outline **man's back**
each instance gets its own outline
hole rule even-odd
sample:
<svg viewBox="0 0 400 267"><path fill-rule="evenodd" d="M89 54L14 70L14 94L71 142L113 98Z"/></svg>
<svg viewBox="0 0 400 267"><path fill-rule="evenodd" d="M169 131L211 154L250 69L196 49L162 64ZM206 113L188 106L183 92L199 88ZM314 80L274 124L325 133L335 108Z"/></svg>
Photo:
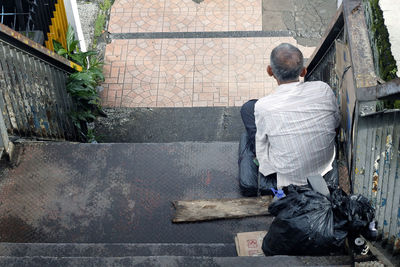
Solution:
<svg viewBox="0 0 400 267"><path fill-rule="evenodd" d="M278 187L286 186L290 184L305 184L307 175L322 174L330 165L334 151L335 128L339 125L339 114L335 97L330 87L322 82L296 82L279 85L272 94L258 100L255 106L255 120L257 129L256 138L256 152L260 165L260 172L266 175L277 172Z"/></svg>

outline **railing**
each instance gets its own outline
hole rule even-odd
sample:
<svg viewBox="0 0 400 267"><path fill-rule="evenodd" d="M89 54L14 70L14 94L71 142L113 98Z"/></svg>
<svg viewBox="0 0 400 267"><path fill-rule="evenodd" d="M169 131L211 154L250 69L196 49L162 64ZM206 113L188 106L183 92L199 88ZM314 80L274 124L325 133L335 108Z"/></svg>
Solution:
<svg viewBox="0 0 400 267"><path fill-rule="evenodd" d="M379 232L383 242L389 244L388 247L394 255L400 253L400 136L400 110L388 107L386 100L400 99L400 79L378 85L378 78L375 72L374 63L363 7L361 0L344 0L342 6L339 10L321 44L308 63L308 73L305 80L322 80L330 84L336 92L342 115L342 132L341 139L349 167L353 193L362 194L369 198L375 209Z"/></svg>
<svg viewBox="0 0 400 267"><path fill-rule="evenodd" d="M77 140L78 136L72 121L70 118L69 113L74 110L74 105L71 98L67 93L66 86L66 81L68 74L74 72L73 63L65 59L5 26L0 24L0 109L3 115L5 126L9 135L13 135L21 137L32 137L42 139L71 140Z"/></svg>
<svg viewBox="0 0 400 267"><path fill-rule="evenodd" d="M36 42L46 46L48 49L53 50L53 39L66 46L66 35L68 24L64 4L64 0L37 0L33 1L29 0L2 0L0 3L0 22L14 30L24 34L25 35Z"/></svg>

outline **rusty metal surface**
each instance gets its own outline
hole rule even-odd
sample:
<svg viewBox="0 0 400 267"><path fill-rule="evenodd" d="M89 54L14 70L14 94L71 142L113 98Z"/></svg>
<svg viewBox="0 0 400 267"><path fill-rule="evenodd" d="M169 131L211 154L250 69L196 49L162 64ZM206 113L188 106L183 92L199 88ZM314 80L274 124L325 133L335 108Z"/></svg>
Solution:
<svg viewBox="0 0 400 267"><path fill-rule="evenodd" d="M340 39L340 36L343 36L344 21L343 14L343 5L337 11L330 24L327 28L327 30L318 47L314 51L306 65L308 72L305 78L307 80L318 80L316 79L322 80L317 77L317 73L321 73L321 68L324 68L325 64L326 58L330 59L329 55L331 48L334 47L334 42L336 39ZM332 61L328 60L329 64Z"/></svg>
<svg viewBox="0 0 400 267"><path fill-rule="evenodd" d="M376 218L378 222L378 229L385 243L389 243L392 251L396 253L400 252L400 248L395 244L398 244L400 239L400 182L399 178L400 170L400 151L399 147L400 133L400 112L392 112L388 113L381 113L359 118L358 132L355 137L357 141L357 152L355 155L355 167L353 181L353 187L354 193L365 195L370 199L376 211Z"/></svg>
<svg viewBox="0 0 400 267"><path fill-rule="evenodd" d="M104 267L117 266L128 267L132 266L141 267L158 267L163 266L174 267L178 266L189 267L195 266L210 267L230 267L234 266L247 267L259 267L272 266L276 267L297 266L341 266L346 267L351 266L352 262L350 256L337 256L315 257L275 255L277 256L261 257L211 257L207 256L195 257L167 256L157 256L117 257L35 257L0 257L0 263L2 266L17 267L25 266L34 267L52 267L56 266L71 267L81 266L90 267Z"/></svg>
<svg viewBox="0 0 400 267"><path fill-rule="evenodd" d="M357 91L357 99L361 101L369 101L381 99L385 99L389 100L400 99L400 78L397 78L393 80L376 86L375 86L363 88L359 88Z"/></svg>
<svg viewBox="0 0 400 267"><path fill-rule="evenodd" d="M336 51L335 47L334 42L332 44L325 53L323 57L318 63L315 67L306 78L307 81L323 81L330 85L331 88L335 91L337 91L338 85L339 87L338 82L339 80L335 73L335 59Z"/></svg>
<svg viewBox="0 0 400 267"><path fill-rule="evenodd" d="M47 139L72 140L76 140L77 135L72 122L69 116L69 112L73 111L73 105L71 97L67 94L66 87L66 81L68 73L32 55L27 51L16 48L4 41L0 37L0 108L4 118L6 127L9 134L24 137L35 137Z"/></svg>
<svg viewBox="0 0 400 267"><path fill-rule="evenodd" d="M350 80L346 78L339 91L342 111L352 118L341 125L345 133L345 152L348 156L353 192L367 196L373 204L376 210L376 218L378 222L378 229L382 236L383 244L388 243L389 251L395 254L400 253L400 187L399 176L400 154L399 144L400 134L400 111L394 110L377 109L378 105L378 99L393 99L399 97L399 81L395 80L377 86L377 76L375 72L370 41L369 40L365 17L361 0L343 0L344 23L344 35L342 40L350 49L351 64L349 72ZM306 78L310 80L320 79L333 85L332 81L338 78L332 67L335 57L334 44L329 50L329 41L323 40L327 44L319 47L320 52L316 51L311 62L319 62L319 65L312 69ZM354 115L350 107L355 106ZM354 92L351 86L354 82Z"/></svg>
<svg viewBox="0 0 400 267"><path fill-rule="evenodd" d="M52 242L145 243L232 243L235 233L247 231L267 230L273 218L268 216L231 220L223 220L198 223L172 224L173 208L171 201L180 200L241 197L238 182L237 153L238 143L182 143L160 144L97 144L46 143L19 145L17 168L4 168L0 176L0 242Z"/></svg>
<svg viewBox="0 0 400 267"><path fill-rule="evenodd" d="M354 81L356 88L367 87L377 85L377 81L378 79L375 72L372 52L368 34L367 26L362 4L362 0L345 0L343 3L344 16L345 20L345 26L347 30L349 47L351 56Z"/></svg>
<svg viewBox="0 0 400 267"><path fill-rule="evenodd" d="M70 61L54 52L39 44L31 40L23 35L0 23L0 40L1 40L9 45L22 50L29 54L33 55L52 64L57 67L62 69L67 72L72 73L76 67L78 69L81 67L76 64Z"/></svg>

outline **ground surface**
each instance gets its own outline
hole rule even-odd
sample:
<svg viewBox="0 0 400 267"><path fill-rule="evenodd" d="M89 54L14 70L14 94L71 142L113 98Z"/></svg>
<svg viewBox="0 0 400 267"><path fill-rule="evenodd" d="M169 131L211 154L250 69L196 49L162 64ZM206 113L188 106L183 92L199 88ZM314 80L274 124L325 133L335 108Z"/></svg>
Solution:
<svg viewBox="0 0 400 267"><path fill-rule="evenodd" d="M93 41L94 35L94 26L99 10L99 4L96 2L81 1L83 0L77 2L78 10L82 28L84 35L85 42L88 49L90 48Z"/></svg>
<svg viewBox="0 0 400 267"><path fill-rule="evenodd" d="M330 21L336 9L337 1L335 0L263 0L262 3L263 4L262 23L264 31L275 30L288 30L292 36L296 39L299 44L306 46L316 46L325 32L326 28Z"/></svg>
<svg viewBox="0 0 400 267"><path fill-rule="evenodd" d="M116 0L112 8L108 29L112 40L106 47L104 72L106 77L102 93L103 105L107 107L191 107L214 106L239 106L251 98L259 98L270 93L276 85L275 81L267 75L265 69L269 62L269 54L276 45L285 42L298 46L306 57L310 56L336 10L336 1L308 0L205 0L199 3L191 0L165 0L157 1L140 0L134 1Z"/></svg>

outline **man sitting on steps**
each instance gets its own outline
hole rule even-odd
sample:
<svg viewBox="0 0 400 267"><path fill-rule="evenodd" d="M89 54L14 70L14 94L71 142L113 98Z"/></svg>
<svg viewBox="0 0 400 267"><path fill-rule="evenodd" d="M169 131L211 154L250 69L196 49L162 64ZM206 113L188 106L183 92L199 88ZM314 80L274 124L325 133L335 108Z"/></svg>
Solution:
<svg viewBox="0 0 400 267"><path fill-rule="evenodd" d="M303 64L303 56L300 50L292 45L284 43L274 48L270 56L270 64L267 68L267 73L275 78L278 85L272 93L258 100L250 100L241 107L241 114L248 136L248 144L256 156L259 163L259 172L267 177L265 179L277 179L277 187L281 188L291 184L300 185L307 184L307 176L319 174L323 175L330 170L335 156L335 130L339 125L339 112L335 96L331 88L325 83L320 81L308 82L300 82L298 77L304 77L307 71Z"/></svg>

